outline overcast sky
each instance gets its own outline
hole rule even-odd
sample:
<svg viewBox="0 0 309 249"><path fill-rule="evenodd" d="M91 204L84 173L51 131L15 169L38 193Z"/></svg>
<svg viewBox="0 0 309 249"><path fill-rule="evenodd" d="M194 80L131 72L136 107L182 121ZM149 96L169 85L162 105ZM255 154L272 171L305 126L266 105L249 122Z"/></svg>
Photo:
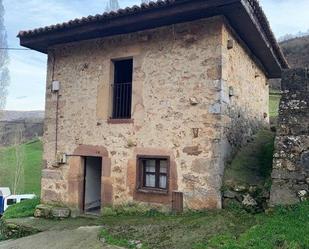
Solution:
<svg viewBox="0 0 309 249"><path fill-rule="evenodd" d="M93 14L103 13L106 5L106 0L3 0L6 11L5 22L8 34L9 43L9 47L19 47L19 41L16 37L19 30L25 30L53 24L69 20L78 17L86 16ZM11 80L6 110L44 110L46 66L46 55L33 51L10 51L10 70ZM309 29L309 17L308 13L309 7L309 0L260 0L276 36L280 37L286 34L294 34L300 31L304 32ZM141 3L137 0L119 0L121 7L129 6Z"/></svg>

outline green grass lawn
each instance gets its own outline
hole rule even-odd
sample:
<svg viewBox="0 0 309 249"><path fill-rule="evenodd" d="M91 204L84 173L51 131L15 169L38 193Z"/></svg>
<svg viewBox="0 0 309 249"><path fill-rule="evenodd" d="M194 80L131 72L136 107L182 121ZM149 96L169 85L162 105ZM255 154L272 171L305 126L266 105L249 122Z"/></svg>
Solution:
<svg viewBox="0 0 309 249"><path fill-rule="evenodd" d="M5 212L3 216L4 219L17 218L29 217L33 216L34 212L36 206L40 204L40 200L39 198L35 198L35 199L24 200L18 204L10 206Z"/></svg>
<svg viewBox="0 0 309 249"><path fill-rule="evenodd" d="M21 175L21 179L18 186L17 191L18 194L28 193L35 193L36 195L40 195L40 181L41 177L42 155L42 142L38 140L34 140L36 141L29 142L22 145L21 146L24 151L23 166L23 171ZM15 149L13 145L12 147L2 148L0 150L0 187L10 187L12 192L12 184L13 186L16 165Z"/></svg>
<svg viewBox="0 0 309 249"><path fill-rule="evenodd" d="M181 216L134 217L109 217L103 218L104 228L101 235L106 239L108 243L126 247L129 248L128 241L133 240L141 240L145 248L156 249L176 249L180 248L193 249L203 248L211 238L220 234L230 233L236 236L239 236L252 226L256 224L256 218L246 213L240 214L236 212L224 210L225 211L212 211L196 213L188 213Z"/></svg>
<svg viewBox="0 0 309 249"><path fill-rule="evenodd" d="M271 214L261 214L256 216L257 224L251 227L238 237L231 233L214 236L205 246L199 248L234 249L309 249L309 203L308 201L301 204L285 208L279 207Z"/></svg>
<svg viewBox="0 0 309 249"><path fill-rule="evenodd" d="M101 236L106 237L109 243L124 246L129 240L141 240L145 248L154 249L172 249L176 248L209 249L305 249L309 248L309 201L298 205L287 208L277 208L272 214L267 214L251 215L245 212L237 210L210 211L192 214L186 214L182 216L156 217L142 217L106 218L103 222L105 227L102 231Z"/></svg>
<svg viewBox="0 0 309 249"><path fill-rule="evenodd" d="M309 201L300 204L284 208L279 207L266 213L254 215L236 208L232 209L197 212L189 212L182 215L166 215L157 213L129 216L123 215L92 218L80 218L61 220L33 219L14 219L8 220L8 222L31 227L35 230L39 231L73 229L83 226L95 226L99 225L103 227L99 236L104 238L108 244L117 245L126 248L136 248L129 241L141 241L144 249L260 249L309 249ZM11 207L11 213L16 213L17 208L21 209L18 205ZM33 207L29 203L28 207L33 211Z"/></svg>

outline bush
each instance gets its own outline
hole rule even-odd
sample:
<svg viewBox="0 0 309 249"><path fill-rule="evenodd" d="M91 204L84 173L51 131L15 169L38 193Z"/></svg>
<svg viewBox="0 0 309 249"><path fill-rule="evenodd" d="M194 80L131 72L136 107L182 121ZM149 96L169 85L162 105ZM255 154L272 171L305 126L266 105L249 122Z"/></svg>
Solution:
<svg viewBox="0 0 309 249"><path fill-rule="evenodd" d="M0 242L6 239L5 238L5 237L3 233L4 227L3 221L4 220L0 219Z"/></svg>
<svg viewBox="0 0 309 249"><path fill-rule="evenodd" d="M14 218L20 218L33 216L35 209L35 208L39 203L40 205L40 199L38 198L34 198L36 199L26 200L11 206L6 210L3 216L3 218L7 219Z"/></svg>

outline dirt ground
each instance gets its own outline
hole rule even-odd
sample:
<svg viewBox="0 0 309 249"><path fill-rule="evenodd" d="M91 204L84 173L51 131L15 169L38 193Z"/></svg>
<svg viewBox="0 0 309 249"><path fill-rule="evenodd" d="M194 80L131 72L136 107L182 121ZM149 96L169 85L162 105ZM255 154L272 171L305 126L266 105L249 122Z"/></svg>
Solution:
<svg viewBox="0 0 309 249"><path fill-rule="evenodd" d="M15 240L11 240L0 242L0 249L83 249L87 248L92 249L121 249L118 247L105 245L99 240L98 235L100 228L99 226L91 226L87 227L81 227L76 229L70 230L59 231L55 230L42 232L35 235Z"/></svg>

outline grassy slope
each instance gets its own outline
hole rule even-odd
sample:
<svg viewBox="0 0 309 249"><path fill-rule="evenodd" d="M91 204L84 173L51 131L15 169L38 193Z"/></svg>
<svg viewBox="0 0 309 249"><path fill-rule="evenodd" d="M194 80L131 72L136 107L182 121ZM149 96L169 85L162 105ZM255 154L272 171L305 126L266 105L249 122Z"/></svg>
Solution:
<svg viewBox="0 0 309 249"><path fill-rule="evenodd" d="M262 130L255 135L253 141L249 143L238 152L233 160L230 165L227 166L225 171L224 182L226 186L233 186L239 184L243 184L264 186L268 179L270 175L272 167L272 159L274 147L274 138L275 134L273 132L266 130Z"/></svg>
<svg viewBox="0 0 309 249"><path fill-rule="evenodd" d="M3 217L6 219L16 218L20 218L33 216L35 208L40 202L40 201L37 197L36 199L26 200L18 204L8 207L8 208L5 212Z"/></svg>
<svg viewBox="0 0 309 249"><path fill-rule="evenodd" d="M269 113L271 118L273 117L277 117L278 115L279 108L279 104L281 97L281 95L277 93L270 93L269 104Z"/></svg>
<svg viewBox="0 0 309 249"><path fill-rule="evenodd" d="M24 158L23 162L24 168L21 180L17 190L18 194L27 193L34 193L38 195L40 194L40 180L41 176L42 154L42 143L37 140L21 145L24 150ZM10 147L6 148L0 148L0 186L3 187L10 187L12 190L12 184L14 180L15 169L16 167L15 151L14 147Z"/></svg>
<svg viewBox="0 0 309 249"><path fill-rule="evenodd" d="M226 185L231 186L235 184L250 184L259 185L263 186L268 180L271 171L272 165L272 159L274 147L274 138L275 134L273 132L266 130L262 130L252 138L254 139L249 143L238 152L233 160L226 168L225 173L225 177L224 181ZM270 117L275 120L278 115L278 112L281 95L277 93L272 93L274 94L270 94L270 104L269 108L270 112Z"/></svg>
<svg viewBox="0 0 309 249"><path fill-rule="evenodd" d="M203 248L230 249L305 249L309 248L309 239L308 235L309 231L309 203L308 201L301 204L285 208L278 208L271 215L263 214L256 216L257 224L249 229L238 237L236 237L232 234L219 235L212 238Z"/></svg>

